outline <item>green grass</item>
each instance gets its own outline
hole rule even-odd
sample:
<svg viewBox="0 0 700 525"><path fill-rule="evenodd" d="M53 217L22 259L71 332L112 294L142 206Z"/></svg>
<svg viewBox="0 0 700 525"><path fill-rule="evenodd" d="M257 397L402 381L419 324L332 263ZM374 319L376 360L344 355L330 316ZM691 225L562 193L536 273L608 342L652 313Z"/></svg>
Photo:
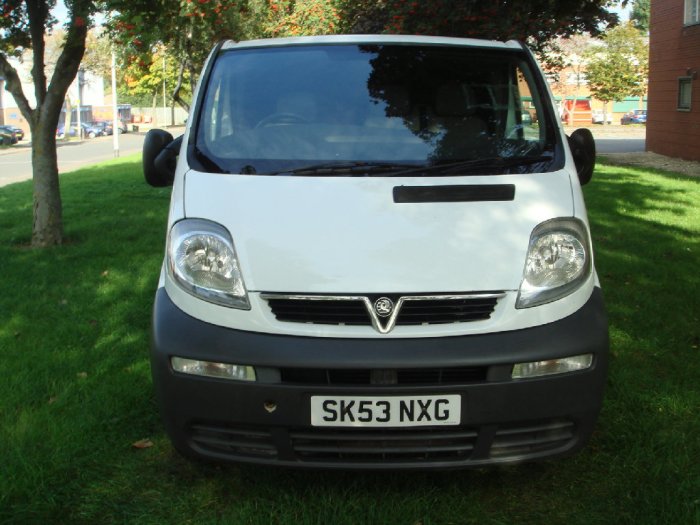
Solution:
<svg viewBox="0 0 700 525"><path fill-rule="evenodd" d="M604 408L592 441L581 454L566 460L473 471L399 474L322 473L190 463L174 453L159 423L151 385L148 357L150 310L162 258L169 192L145 186L137 158L115 161L61 176L67 241L63 247L40 251L28 248L31 232L31 184L22 183L0 188L0 364L0 523L137 524L185 523L432 524L468 523L491 524L696 524L700 523L700 332L698 292L700 288L700 180L617 167L600 167L586 191L599 271L610 315L612 358ZM155 445L138 451L131 444L146 437Z"/></svg>

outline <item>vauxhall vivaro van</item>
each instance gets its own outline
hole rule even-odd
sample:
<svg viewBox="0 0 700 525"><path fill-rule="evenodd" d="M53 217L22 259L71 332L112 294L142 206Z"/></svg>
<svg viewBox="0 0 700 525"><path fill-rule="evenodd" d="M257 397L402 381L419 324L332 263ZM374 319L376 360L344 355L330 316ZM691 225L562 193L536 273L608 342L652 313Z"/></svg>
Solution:
<svg viewBox="0 0 700 525"><path fill-rule="evenodd" d="M531 53L521 43L410 36L335 36L220 43L213 50L202 73L184 137L174 140L166 131L150 131L143 150L146 179L155 186L172 185L165 256L155 301L151 355L155 391L167 432L178 450L191 457L287 466L354 469L454 468L561 456L578 450L590 436L601 406L608 352L607 324L581 188L592 176L596 148L586 129L566 137L549 89Z"/></svg>

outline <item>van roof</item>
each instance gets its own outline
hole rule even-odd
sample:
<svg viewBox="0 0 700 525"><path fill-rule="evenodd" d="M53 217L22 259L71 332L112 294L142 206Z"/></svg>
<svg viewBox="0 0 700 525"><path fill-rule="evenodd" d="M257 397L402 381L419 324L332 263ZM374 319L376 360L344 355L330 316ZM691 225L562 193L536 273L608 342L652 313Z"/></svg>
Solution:
<svg viewBox="0 0 700 525"><path fill-rule="evenodd" d="M523 44L513 40L506 42L465 38L405 35L331 35L327 36L296 37L263 39L235 42L230 40L225 42L222 50L252 48L288 46L318 45L351 44L361 45L366 44L411 44L434 45L462 46L477 47L492 49L498 49L519 50L523 49Z"/></svg>

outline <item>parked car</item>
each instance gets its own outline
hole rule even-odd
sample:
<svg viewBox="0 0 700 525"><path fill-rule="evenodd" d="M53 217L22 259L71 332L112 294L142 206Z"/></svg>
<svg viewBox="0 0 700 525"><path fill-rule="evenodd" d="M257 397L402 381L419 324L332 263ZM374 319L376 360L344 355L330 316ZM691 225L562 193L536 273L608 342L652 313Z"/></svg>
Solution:
<svg viewBox="0 0 700 525"><path fill-rule="evenodd" d="M10 144L16 144L19 140L15 131L12 127L3 125L0 126L0 130L3 134L3 143L7 143L6 142L5 136L8 136Z"/></svg>
<svg viewBox="0 0 700 525"><path fill-rule="evenodd" d="M91 123L91 125L101 130L103 135L112 135L113 133L113 126L111 122L107 121L96 121Z"/></svg>
<svg viewBox="0 0 700 525"><path fill-rule="evenodd" d="M605 114L603 110L595 109L597 110L592 110L592 123L595 124L605 124L603 123L612 124L612 114L610 113Z"/></svg>
<svg viewBox="0 0 700 525"><path fill-rule="evenodd" d="M98 127L102 130L104 135L113 135L113 121L96 121L91 124ZM118 123L118 127L119 133L126 133L128 130L127 124L121 119Z"/></svg>
<svg viewBox="0 0 700 525"><path fill-rule="evenodd" d="M23 129L19 127L12 125L5 125L5 127L9 128L14 131L18 140L20 141L24 139L25 133Z"/></svg>
<svg viewBox="0 0 700 525"><path fill-rule="evenodd" d="M4 129L0 126L0 145L9 146L16 143L16 137L13 137L12 132L9 130Z"/></svg>
<svg viewBox="0 0 700 525"><path fill-rule="evenodd" d="M83 137L93 138L104 135L103 129L99 126L97 126L92 123L86 123L82 122L81 126L83 130ZM57 128L56 135L59 138L65 138L65 130L64 125L61 125ZM77 132L78 128L76 124L72 123L69 132L69 136L73 137L77 136Z"/></svg>
<svg viewBox="0 0 700 525"><path fill-rule="evenodd" d="M569 455L589 439L602 404L608 358L608 329L581 186L592 178L596 144L588 128L565 135L532 52L520 43L416 36L358 35L218 43L207 60L187 127L187 143L164 130L149 130L143 145L144 178L153 186L173 185L164 258L153 310L151 361L154 388L166 431L177 450L189 457L295 467L346 469L399 469L479 467ZM531 97L530 120L538 123L536 134L527 129L517 99Z"/></svg>
<svg viewBox="0 0 700 525"><path fill-rule="evenodd" d="M647 120L647 110L637 109L638 110L631 111L624 115L621 119L621 125L638 124L646 124Z"/></svg>

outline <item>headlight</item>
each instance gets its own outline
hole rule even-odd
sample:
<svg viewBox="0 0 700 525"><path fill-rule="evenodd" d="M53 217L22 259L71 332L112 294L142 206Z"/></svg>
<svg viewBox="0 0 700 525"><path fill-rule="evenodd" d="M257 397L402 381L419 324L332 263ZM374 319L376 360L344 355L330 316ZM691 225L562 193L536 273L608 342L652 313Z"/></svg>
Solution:
<svg viewBox="0 0 700 525"><path fill-rule="evenodd" d="M539 305L557 300L570 294L581 285L589 275L591 267L591 254L586 227L580 220L572 218L551 220L538 225L532 232L522 280L515 308L525 308Z"/></svg>
<svg viewBox="0 0 700 525"><path fill-rule="evenodd" d="M167 265L170 276L179 286L189 293L210 302L229 307L244 309L250 309L247 294L230 234L223 226L203 219L185 219L175 224L170 231L167 250Z"/></svg>

